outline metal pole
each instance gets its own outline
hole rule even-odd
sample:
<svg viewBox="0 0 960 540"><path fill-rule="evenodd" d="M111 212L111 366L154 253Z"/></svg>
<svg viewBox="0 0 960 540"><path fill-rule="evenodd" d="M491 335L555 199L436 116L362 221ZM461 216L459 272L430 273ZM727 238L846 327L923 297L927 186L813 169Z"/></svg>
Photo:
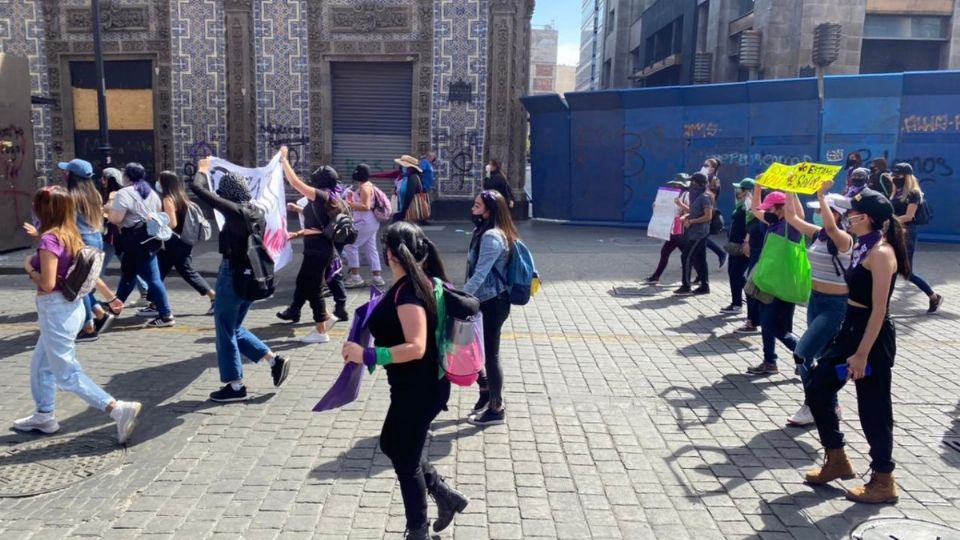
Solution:
<svg viewBox="0 0 960 540"><path fill-rule="evenodd" d="M95 64L97 87L97 95L100 145L98 149L101 153L103 158L103 167L111 166L111 153L112 149L110 145L105 90L105 81L101 34L100 0L91 0Z"/></svg>

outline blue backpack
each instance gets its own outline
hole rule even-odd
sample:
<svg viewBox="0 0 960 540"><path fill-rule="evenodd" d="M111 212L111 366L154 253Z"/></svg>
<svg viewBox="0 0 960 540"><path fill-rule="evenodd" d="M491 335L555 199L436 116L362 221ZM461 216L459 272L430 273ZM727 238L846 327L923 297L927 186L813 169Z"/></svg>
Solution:
<svg viewBox="0 0 960 540"><path fill-rule="evenodd" d="M509 292L509 298L512 305L522 306L527 304L534 293L534 282L539 280L539 275L536 270L534 261L531 252L520 240L515 240L514 251L507 264L507 277L502 276L494 267L497 277L506 284Z"/></svg>

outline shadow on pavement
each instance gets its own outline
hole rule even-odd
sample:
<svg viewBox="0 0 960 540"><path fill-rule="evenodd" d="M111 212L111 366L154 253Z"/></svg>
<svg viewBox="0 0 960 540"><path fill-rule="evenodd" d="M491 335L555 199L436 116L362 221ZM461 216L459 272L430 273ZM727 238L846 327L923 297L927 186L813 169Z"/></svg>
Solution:
<svg viewBox="0 0 960 540"><path fill-rule="evenodd" d="M773 380L766 378L759 379L740 374L725 374L720 381L694 389L689 387L673 386L660 393L659 397L674 409L678 424L683 429L697 425L706 425L718 423L727 409L735 409L744 404L760 404L768 399L763 390L768 387L776 387L796 384L792 380L784 378ZM695 417L689 421L682 420L683 412L703 408L707 411L706 418Z"/></svg>

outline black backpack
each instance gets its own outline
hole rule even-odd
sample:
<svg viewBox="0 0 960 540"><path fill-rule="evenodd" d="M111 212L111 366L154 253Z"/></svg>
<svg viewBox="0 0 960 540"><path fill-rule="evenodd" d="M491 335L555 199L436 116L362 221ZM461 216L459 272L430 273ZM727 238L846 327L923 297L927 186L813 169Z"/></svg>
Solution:
<svg viewBox="0 0 960 540"><path fill-rule="evenodd" d="M922 196L921 200L917 207L913 222L918 225L927 225L933 218L933 210L925 196Z"/></svg>
<svg viewBox="0 0 960 540"><path fill-rule="evenodd" d="M725 224L722 214L719 210L715 208L713 214L710 225L710 235L718 234L724 230Z"/></svg>
<svg viewBox="0 0 960 540"><path fill-rule="evenodd" d="M323 234L334 243L340 245L352 244L357 240L359 232L353 219L351 210L343 200L338 198L329 202L327 210L327 223L324 227ZM312 202L308 203L318 222L322 223L324 222L317 213L316 205Z"/></svg>
<svg viewBox="0 0 960 540"><path fill-rule="evenodd" d="M264 243L265 221L261 210L251 205L246 205L241 208L241 215L247 226L247 244L245 253L235 255L234 259L235 265L233 269L234 289L237 295L242 299L252 301L262 300L270 297L274 294L275 288L274 262Z"/></svg>

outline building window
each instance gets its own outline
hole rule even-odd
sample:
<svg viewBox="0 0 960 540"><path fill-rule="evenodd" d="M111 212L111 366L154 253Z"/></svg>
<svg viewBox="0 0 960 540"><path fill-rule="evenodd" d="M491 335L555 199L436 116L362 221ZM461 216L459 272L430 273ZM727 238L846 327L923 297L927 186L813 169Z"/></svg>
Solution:
<svg viewBox="0 0 960 540"><path fill-rule="evenodd" d="M612 64L611 60L606 60L603 65L602 82L602 88L606 89L611 87L612 71Z"/></svg>
<svg viewBox="0 0 960 540"><path fill-rule="evenodd" d="M615 9L611 9L608 14L608 17L606 23L606 34L608 35L612 33L615 27Z"/></svg>
<svg viewBox="0 0 960 540"><path fill-rule="evenodd" d="M893 15L880 15L868 14L865 19L864 34L864 39L902 39L949 40L949 17Z"/></svg>
<svg viewBox="0 0 960 540"><path fill-rule="evenodd" d="M737 9L737 14L736 19L747 15L753 12L754 8L755 0L734 0L736 1L735 5Z"/></svg>
<svg viewBox="0 0 960 540"><path fill-rule="evenodd" d="M643 68L641 54L641 49L639 46L630 51L630 65L631 73L635 73Z"/></svg>
<svg viewBox="0 0 960 540"><path fill-rule="evenodd" d="M665 59L668 57L682 52L682 38L683 18L679 17L646 39L645 67Z"/></svg>

